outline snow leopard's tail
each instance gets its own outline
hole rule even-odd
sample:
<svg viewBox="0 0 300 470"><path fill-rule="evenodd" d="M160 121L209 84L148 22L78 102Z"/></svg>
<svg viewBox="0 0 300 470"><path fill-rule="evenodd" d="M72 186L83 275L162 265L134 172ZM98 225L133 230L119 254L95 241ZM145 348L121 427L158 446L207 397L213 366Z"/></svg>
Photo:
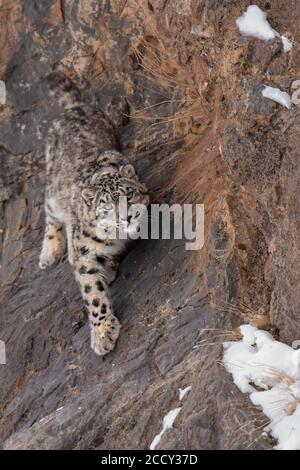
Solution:
<svg viewBox="0 0 300 470"><path fill-rule="evenodd" d="M49 86L50 94L56 98L61 106L66 109L70 109L81 104L82 100L81 92L74 82L66 76L60 71L55 71L50 74L45 78Z"/></svg>

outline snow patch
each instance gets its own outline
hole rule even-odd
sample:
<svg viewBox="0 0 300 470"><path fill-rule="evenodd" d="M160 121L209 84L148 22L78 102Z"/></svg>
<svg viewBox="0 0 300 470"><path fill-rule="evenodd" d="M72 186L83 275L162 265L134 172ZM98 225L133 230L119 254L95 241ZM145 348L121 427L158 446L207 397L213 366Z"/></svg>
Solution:
<svg viewBox="0 0 300 470"><path fill-rule="evenodd" d="M181 406L170 411L163 419L163 427L160 433L154 437L154 438L150 446L150 450L155 450L156 447L159 443L164 432L169 429L172 428L175 420L181 410Z"/></svg>
<svg viewBox="0 0 300 470"><path fill-rule="evenodd" d="M248 36L253 37L264 40L269 40L273 39L280 35L272 28L267 20L267 13L261 10L258 6L254 5L250 5L247 9L243 14L243 15L236 19L236 23L239 29L240 33L244 36Z"/></svg>
<svg viewBox="0 0 300 470"><path fill-rule="evenodd" d="M245 12L241 16L236 19L236 24L238 27L240 32L243 36L252 37L267 41L275 38L280 37L282 41L284 53L290 51L292 47L292 43L285 37L272 28L267 19L267 13L262 10L256 5L250 5Z"/></svg>
<svg viewBox="0 0 300 470"><path fill-rule="evenodd" d="M284 52L289 52L292 48L292 43L288 38L283 35L282 34L281 38L283 46Z"/></svg>
<svg viewBox="0 0 300 470"><path fill-rule="evenodd" d="M6 103L6 86L4 81L0 80L0 104L1 104L5 105Z"/></svg>
<svg viewBox="0 0 300 470"><path fill-rule="evenodd" d="M272 435L279 442L275 448L279 450L300 450L300 350L296 350L274 339L270 333L248 325L242 325L240 330L243 337L241 341L223 343L224 351L223 361L226 369L232 375L235 385L244 393L249 393L251 402L257 406L261 406L263 413L269 418L270 423L264 430Z"/></svg>
<svg viewBox="0 0 300 470"><path fill-rule="evenodd" d="M292 105L292 101L288 93L286 92L281 91L279 88L275 88L270 86L265 86L264 90L262 91L262 95L266 98L270 99L284 106L288 109L290 109Z"/></svg>
<svg viewBox="0 0 300 470"><path fill-rule="evenodd" d="M184 397L188 394L192 387L193 386L189 386L183 389L179 388L179 400L182 401Z"/></svg>

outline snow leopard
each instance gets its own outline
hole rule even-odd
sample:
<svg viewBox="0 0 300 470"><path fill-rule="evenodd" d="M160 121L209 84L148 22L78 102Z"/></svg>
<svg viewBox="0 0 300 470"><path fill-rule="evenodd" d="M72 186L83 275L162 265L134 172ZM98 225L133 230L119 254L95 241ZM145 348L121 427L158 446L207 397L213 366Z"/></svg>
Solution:
<svg viewBox="0 0 300 470"><path fill-rule="evenodd" d="M138 233L141 224L142 212L139 207L148 207L149 201L146 186L140 180L133 166L119 150L114 128L105 114L85 98L83 90L61 72L53 72L46 79L50 92L60 104L62 112L49 129L46 146L45 230L39 262L39 268L44 269L58 262L64 254L66 237L68 260L72 266L89 316L91 347L97 355L104 355L113 349L118 338L121 325L114 313L109 287L116 277L117 271L116 258L124 251L128 240L118 237L121 223L125 233ZM126 220L119 218L119 201L122 197L127 203Z"/></svg>

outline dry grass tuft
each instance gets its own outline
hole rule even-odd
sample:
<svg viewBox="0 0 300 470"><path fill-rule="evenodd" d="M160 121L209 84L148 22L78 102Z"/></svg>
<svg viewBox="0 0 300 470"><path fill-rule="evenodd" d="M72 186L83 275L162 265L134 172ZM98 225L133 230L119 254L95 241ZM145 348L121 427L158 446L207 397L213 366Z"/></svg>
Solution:
<svg viewBox="0 0 300 470"><path fill-rule="evenodd" d="M204 130L207 126L208 120L204 115L205 101L189 70L183 66L179 65L171 51L167 40L157 28L156 19L147 6L147 2L138 0L129 0L131 6L135 5L137 11L143 18L145 29L148 33L137 39L132 49L132 56L134 60L144 73L146 78L146 82L155 94L159 95L163 99L137 110L130 102L131 108L130 118L134 120L143 128L147 130L163 126L171 131L171 138L173 142L182 141L190 145Z"/></svg>
<svg viewBox="0 0 300 470"><path fill-rule="evenodd" d="M238 341L242 339L241 333L237 327L237 329L227 330L220 328L204 328L199 331L199 337L206 333L211 333L208 338L205 338L197 342L195 347L198 348L218 345L228 341ZM222 364L222 360L218 363Z"/></svg>
<svg viewBox="0 0 300 470"><path fill-rule="evenodd" d="M225 303L220 312L236 316L240 324L250 324L258 328L272 332L272 326L268 316L256 311L240 300L237 300L233 303ZM201 340L198 344L197 347L213 345L219 344L221 342L234 341L238 341L242 339L242 336L238 327L226 330L221 328L209 328L201 330L200 334L207 332L211 332L213 333L210 338Z"/></svg>
<svg viewBox="0 0 300 470"><path fill-rule="evenodd" d="M269 319L269 317L260 312L257 312L240 300L236 300L235 303L226 303L220 312L236 316L239 324L250 324L260 329L269 331L273 334L273 328ZM242 341L242 336L239 327L226 329L224 328L216 328L212 327L199 330L199 338L207 333L208 337L199 340L195 347L197 348L220 345L225 342ZM267 366L264 366L264 372L270 375L275 383L290 385L294 382L294 379L278 369ZM244 364L234 363L235 367L243 368ZM220 360L219 364L224 365L222 360ZM257 368L261 365L257 364Z"/></svg>
<svg viewBox="0 0 300 470"><path fill-rule="evenodd" d="M203 117L203 100L199 92L196 88L190 76L184 68L179 66L172 57L170 52L161 40L153 37L143 37L133 51L139 65L145 72L149 81L155 87L160 89L160 94L164 95L165 99L150 106L133 111L131 118L150 122L151 127L166 124L172 125L175 138L184 137L192 134L197 136L204 130L203 125L205 121ZM161 110L171 108L175 111L170 112L165 115L161 115Z"/></svg>
<svg viewBox="0 0 300 470"><path fill-rule="evenodd" d="M240 300L237 300L233 303L225 303L222 309L222 312L236 315L239 319L242 324L249 324L261 329L273 332L272 331L272 325L268 316L264 313L258 312L253 309L248 305Z"/></svg>

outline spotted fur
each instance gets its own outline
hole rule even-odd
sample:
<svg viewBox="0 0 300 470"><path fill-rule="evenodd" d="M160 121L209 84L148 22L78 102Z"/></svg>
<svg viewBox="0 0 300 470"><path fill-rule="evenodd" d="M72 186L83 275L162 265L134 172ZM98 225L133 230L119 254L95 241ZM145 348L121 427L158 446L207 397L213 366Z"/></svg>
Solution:
<svg viewBox="0 0 300 470"><path fill-rule="evenodd" d="M53 124L49 132L46 150L46 165L47 179L45 203L46 223L45 232L39 265L42 270L58 261L64 252L66 234L69 262L74 268L76 279L81 289L84 302L88 310L91 334L91 345L96 354L103 355L113 349L119 334L120 324L114 313L108 287L115 278L117 269L115 258L125 247L126 240L121 240L112 235L113 231L118 232L118 225L111 213L111 206L118 216L117 206L120 196L126 197L129 207L128 216L134 229L138 230L140 223L140 213L133 208L136 203L147 205L149 201L145 185L141 184L133 167L124 156L116 150L116 141L113 129L102 112L93 108L83 99L80 91L73 82L60 73L54 73L48 79L51 91L64 109L62 115Z"/></svg>

